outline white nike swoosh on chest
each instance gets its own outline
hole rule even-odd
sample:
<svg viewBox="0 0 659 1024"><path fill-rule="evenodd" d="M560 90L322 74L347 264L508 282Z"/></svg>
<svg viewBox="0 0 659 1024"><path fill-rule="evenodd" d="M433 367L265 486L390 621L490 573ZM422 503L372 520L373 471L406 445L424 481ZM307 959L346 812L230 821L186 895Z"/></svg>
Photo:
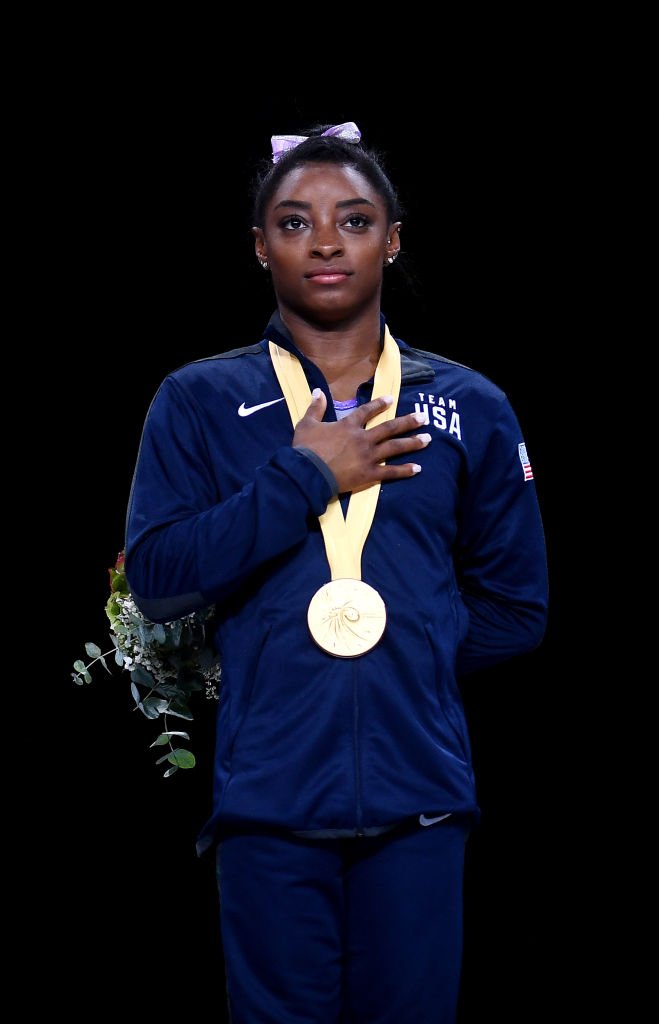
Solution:
<svg viewBox="0 0 659 1024"><path fill-rule="evenodd" d="M284 397L276 399L250 407L246 407L244 401L238 409L238 415L241 417L245 417L250 415L269 406L276 404L284 400Z"/></svg>

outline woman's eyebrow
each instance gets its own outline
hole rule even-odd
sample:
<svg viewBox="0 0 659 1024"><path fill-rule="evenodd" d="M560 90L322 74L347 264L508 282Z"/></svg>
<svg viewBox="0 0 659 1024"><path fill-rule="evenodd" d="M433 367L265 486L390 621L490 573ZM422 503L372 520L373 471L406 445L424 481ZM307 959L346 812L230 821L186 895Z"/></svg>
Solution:
<svg viewBox="0 0 659 1024"><path fill-rule="evenodd" d="M281 201L273 208L276 209L283 207L302 209L311 209L312 205L311 203L291 199ZM359 204L367 204L375 209L375 204L363 197L358 197L349 199L336 202L336 208L341 208Z"/></svg>

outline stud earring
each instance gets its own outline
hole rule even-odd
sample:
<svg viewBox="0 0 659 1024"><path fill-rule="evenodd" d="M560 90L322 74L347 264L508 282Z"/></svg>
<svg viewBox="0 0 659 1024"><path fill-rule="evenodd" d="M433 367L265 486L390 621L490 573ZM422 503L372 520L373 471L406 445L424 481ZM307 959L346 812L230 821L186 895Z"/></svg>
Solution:
<svg viewBox="0 0 659 1024"><path fill-rule="evenodd" d="M261 266L264 270L267 270L269 266L267 259L259 257L259 262Z"/></svg>
<svg viewBox="0 0 659 1024"><path fill-rule="evenodd" d="M391 265L394 261L394 257L392 256L393 257L388 257L387 262L387 263Z"/></svg>

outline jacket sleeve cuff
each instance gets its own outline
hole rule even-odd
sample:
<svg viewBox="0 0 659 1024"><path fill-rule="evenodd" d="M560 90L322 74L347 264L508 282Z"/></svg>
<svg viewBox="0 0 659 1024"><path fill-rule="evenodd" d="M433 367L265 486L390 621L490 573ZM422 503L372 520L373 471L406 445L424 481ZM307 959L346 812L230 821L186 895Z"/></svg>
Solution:
<svg viewBox="0 0 659 1024"><path fill-rule="evenodd" d="M284 473L295 486L303 498L306 505L314 515L319 516L325 512L328 502L338 493L336 481L328 466L316 454L305 448L285 446L279 449L271 460L270 465L276 470Z"/></svg>
<svg viewBox="0 0 659 1024"><path fill-rule="evenodd" d="M338 485L335 476L327 464L313 451L304 447L297 447L295 450L301 453L313 463L323 475L331 490L331 497L338 495Z"/></svg>

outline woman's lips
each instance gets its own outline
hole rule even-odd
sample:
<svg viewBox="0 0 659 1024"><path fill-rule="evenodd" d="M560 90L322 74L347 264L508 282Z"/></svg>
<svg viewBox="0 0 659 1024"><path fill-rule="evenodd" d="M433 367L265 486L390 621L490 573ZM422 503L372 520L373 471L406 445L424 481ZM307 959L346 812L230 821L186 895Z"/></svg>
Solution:
<svg viewBox="0 0 659 1024"><path fill-rule="evenodd" d="M350 274L350 272L340 269L328 267L326 268L315 270L306 275L307 279L314 283L323 284L331 284L338 283L345 280Z"/></svg>

